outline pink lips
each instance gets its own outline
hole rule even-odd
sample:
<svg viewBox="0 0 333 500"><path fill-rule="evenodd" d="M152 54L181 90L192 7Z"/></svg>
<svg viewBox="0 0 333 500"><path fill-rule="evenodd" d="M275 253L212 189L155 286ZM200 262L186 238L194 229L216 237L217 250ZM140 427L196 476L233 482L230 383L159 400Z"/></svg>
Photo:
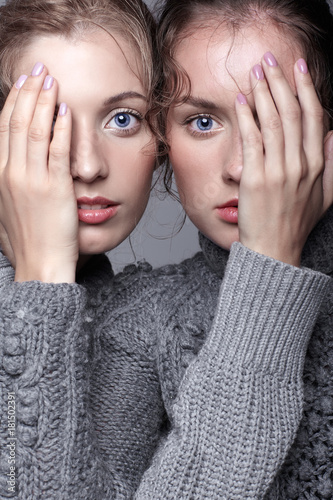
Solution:
<svg viewBox="0 0 333 500"><path fill-rule="evenodd" d="M217 206L217 211L220 218L226 222L233 224L237 224L238 222L238 199L233 199L218 207Z"/></svg>
<svg viewBox="0 0 333 500"><path fill-rule="evenodd" d="M104 222L108 220L114 216L117 212L118 206L120 205L116 203L103 197L98 196L93 198L86 197L82 197L77 200L78 210L78 217L80 221L89 224L99 224Z"/></svg>

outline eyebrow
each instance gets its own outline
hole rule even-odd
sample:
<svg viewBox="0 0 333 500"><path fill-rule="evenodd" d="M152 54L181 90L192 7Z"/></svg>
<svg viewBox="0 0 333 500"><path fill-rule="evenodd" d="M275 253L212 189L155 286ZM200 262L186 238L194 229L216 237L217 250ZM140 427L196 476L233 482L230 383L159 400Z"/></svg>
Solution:
<svg viewBox="0 0 333 500"><path fill-rule="evenodd" d="M182 104L186 104L201 108L218 109L218 106L213 102L205 99L199 98L193 96L189 96L189 97L183 100L179 100L178 104L180 105Z"/></svg>
<svg viewBox="0 0 333 500"><path fill-rule="evenodd" d="M148 99L143 95L133 91L129 91L127 92L123 92L109 98L104 101L103 106L107 107L125 99L140 99L145 101Z"/></svg>

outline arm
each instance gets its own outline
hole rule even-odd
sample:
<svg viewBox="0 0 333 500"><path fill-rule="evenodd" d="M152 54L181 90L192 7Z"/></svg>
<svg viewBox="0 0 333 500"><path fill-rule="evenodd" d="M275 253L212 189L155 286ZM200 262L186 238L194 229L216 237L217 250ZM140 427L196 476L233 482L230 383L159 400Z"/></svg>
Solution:
<svg viewBox="0 0 333 500"><path fill-rule="evenodd" d="M25 425L17 428L17 485L19 498L26 499L29 495L47 499L56 498L98 498L129 497L128 488L133 487L130 480L145 468L145 451L150 430L146 425L147 419L130 436L117 428L118 434L125 437L128 452L137 449L133 472L123 476L120 465L104 461L95 436L92 432L90 399L93 390L98 392L98 383L89 388L91 328L97 336L98 329L93 309L88 324L84 319L88 314L84 303L74 306L75 292L84 293L76 284L68 285L74 280L78 248L77 232L78 228L77 207L69 165L69 155L71 132L70 111L63 115L58 114L50 144L50 135L57 95L57 82L48 91L42 87L47 71L45 67L40 75L28 77L21 88L13 86L0 117L0 185L1 240L15 266L15 280L23 284L11 284L3 289L4 300L1 305L0 318L3 323L0 334L3 351L1 380L4 393L16 393L25 400L19 406ZM156 373L150 374L149 362L140 357L137 362L148 366L141 375L154 399L143 400L141 405L155 405L155 388L158 384ZM2 424L6 425L6 400L1 412ZM100 312L96 287L93 306ZM4 455L4 489L6 485L7 463ZM108 403L107 386L103 386L102 395ZM8 263L4 258L2 269L5 277ZM18 311L25 314L12 323ZM33 439L25 441L26 435L35 433ZM19 332L13 331L18 322L21 326ZM135 351L129 361L135 364ZM115 356L110 363L122 361ZM12 354L7 368L7 354ZM3 437L7 439L7 430L5 425ZM156 435L150 438L155 445ZM27 420L34 429L27 428ZM157 435L157 424L153 423L155 431ZM153 446L149 443L150 454Z"/></svg>
<svg viewBox="0 0 333 500"><path fill-rule="evenodd" d="M66 498L64 493L68 487L71 464L70 458L75 438L77 417L76 398L79 382L73 361L78 352L86 350L87 339L81 326L84 321L83 309L85 302L85 294L78 285L52 285L36 282L29 283L11 283L2 287L0 304L0 328L1 350L0 354L1 422L1 498L13 497L21 499L34 498ZM8 477L12 477L12 482L8 483Z"/></svg>
<svg viewBox="0 0 333 500"><path fill-rule="evenodd" d="M328 179L332 174L332 166L326 145L326 178L323 190L323 150L324 126L323 113L304 61L299 61L294 72L298 101L276 62L271 67L264 58L262 62L263 71L251 72L254 106L261 126L259 130L245 96L237 101L236 108L243 145L243 167L239 193L239 239L245 246L234 243L223 282L213 328L197 359L191 364L182 382L173 411L174 427L169 440L146 475L137 498L261 498L281 465L295 435L302 412L302 378L303 362L310 334L314 325L328 278L281 263L282 261L299 267L301 251L312 228L332 202L332 185Z"/></svg>
<svg viewBox="0 0 333 500"><path fill-rule="evenodd" d="M283 460L296 432L302 411L302 367L307 344L328 280L325 276L293 267L255 253L238 244L234 243L222 284L215 320L208 338L199 354L189 367L182 381L173 410L173 429L167 441L155 458L152 466L146 473L137 494L138 499L239 498L262 498Z"/></svg>
<svg viewBox="0 0 333 500"><path fill-rule="evenodd" d="M50 284L38 282L8 283L0 289L0 391L1 395L0 426L0 498L53 500L60 499L90 500L132 498L134 490L155 449L164 415L155 361L134 344L130 349L109 345L105 342L98 346L99 337L103 326L102 317L105 312L105 294L102 290L103 284L110 287L106 268L102 266L91 270L91 278L87 272L84 286L73 284ZM115 310L110 320L117 318L117 304L110 301L110 308ZM15 416L8 426L9 409ZM108 439L103 441L106 430ZM11 476L13 483L7 483ZM91 368L97 366L96 372Z"/></svg>

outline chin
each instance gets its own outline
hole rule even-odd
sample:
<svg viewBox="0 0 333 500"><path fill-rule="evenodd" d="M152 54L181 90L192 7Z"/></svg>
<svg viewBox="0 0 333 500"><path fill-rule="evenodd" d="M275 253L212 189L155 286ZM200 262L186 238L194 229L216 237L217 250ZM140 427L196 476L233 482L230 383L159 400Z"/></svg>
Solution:
<svg viewBox="0 0 333 500"><path fill-rule="evenodd" d="M109 242L111 241L106 242L96 239L96 240L89 242L83 242L79 244L79 254L82 255L90 256L99 254L107 252L113 249L119 245L123 240L117 240L114 242Z"/></svg>
<svg viewBox="0 0 333 500"><path fill-rule="evenodd" d="M120 244L123 239L117 239L117 238L113 241L105 241L101 238L95 237L95 238L88 240L88 242L86 238L80 239L79 244L79 254L82 255L90 256L107 252L111 250Z"/></svg>
<svg viewBox="0 0 333 500"><path fill-rule="evenodd" d="M214 243L218 246L225 250L230 251L231 247L234 242L239 242L239 234L238 227L233 230L229 231L220 231L221 235L220 233L216 238L216 231L213 233L202 231L203 234Z"/></svg>
<svg viewBox="0 0 333 500"><path fill-rule="evenodd" d="M115 248L124 240L129 234L124 227L117 231L117 228L104 227L102 226L88 226L79 228L79 251L80 255L85 255L90 256L107 252Z"/></svg>

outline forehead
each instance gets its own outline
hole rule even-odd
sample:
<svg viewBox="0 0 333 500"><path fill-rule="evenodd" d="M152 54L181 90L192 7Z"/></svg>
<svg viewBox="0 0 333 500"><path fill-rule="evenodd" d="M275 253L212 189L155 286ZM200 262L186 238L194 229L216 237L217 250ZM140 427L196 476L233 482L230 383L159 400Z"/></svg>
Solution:
<svg viewBox="0 0 333 500"><path fill-rule="evenodd" d="M143 86L141 80L141 71L139 59L128 43L120 37L114 38L105 32L99 31L83 37L69 39L53 35L45 37L40 37L27 47L14 69L14 81L22 74L30 74L31 70L35 63L39 61L45 64L50 74L56 78L59 84L60 94L64 91L74 97L82 95L91 88L97 98L100 93L104 95L107 90L111 95L129 90L143 93Z"/></svg>
<svg viewBox="0 0 333 500"><path fill-rule="evenodd" d="M200 95L207 92L213 96L221 86L227 91L240 91L245 94L251 92L249 73L252 67L261 61L263 55L268 51L274 54L283 70L290 84L294 87L293 72L293 65L302 54L300 49L291 38L269 22L258 27L252 26L245 26L234 34L223 24L209 26L196 30L180 42L175 53L175 57L191 79L191 94Z"/></svg>

